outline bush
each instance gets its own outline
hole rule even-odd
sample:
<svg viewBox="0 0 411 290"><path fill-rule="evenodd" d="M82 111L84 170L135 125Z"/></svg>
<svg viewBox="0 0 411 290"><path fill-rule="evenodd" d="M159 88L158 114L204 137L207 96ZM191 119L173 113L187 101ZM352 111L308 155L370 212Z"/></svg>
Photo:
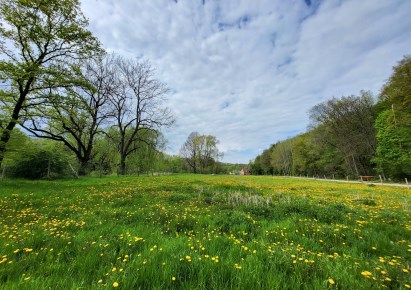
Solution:
<svg viewBox="0 0 411 290"><path fill-rule="evenodd" d="M11 167L8 171L8 175L12 177L32 179L51 178L59 177L65 174L65 170L66 164L64 156L56 150L41 148L34 146L18 156Z"/></svg>

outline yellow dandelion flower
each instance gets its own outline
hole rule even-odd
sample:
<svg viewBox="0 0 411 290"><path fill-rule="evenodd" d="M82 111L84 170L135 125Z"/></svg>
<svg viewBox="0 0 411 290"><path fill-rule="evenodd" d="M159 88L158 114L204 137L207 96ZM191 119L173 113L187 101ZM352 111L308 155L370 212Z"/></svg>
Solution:
<svg viewBox="0 0 411 290"><path fill-rule="evenodd" d="M335 281L331 278L329 279L328 280L328 281L330 285L334 285L335 283Z"/></svg>
<svg viewBox="0 0 411 290"><path fill-rule="evenodd" d="M177 280L175 279L177 278L173 276L171 279L173 281Z"/></svg>
<svg viewBox="0 0 411 290"><path fill-rule="evenodd" d="M372 276L372 273L368 271L365 271L361 272L361 274L362 275L366 277Z"/></svg>
<svg viewBox="0 0 411 290"><path fill-rule="evenodd" d="M115 282L111 285L116 288L119 286L119 283L117 282Z"/></svg>

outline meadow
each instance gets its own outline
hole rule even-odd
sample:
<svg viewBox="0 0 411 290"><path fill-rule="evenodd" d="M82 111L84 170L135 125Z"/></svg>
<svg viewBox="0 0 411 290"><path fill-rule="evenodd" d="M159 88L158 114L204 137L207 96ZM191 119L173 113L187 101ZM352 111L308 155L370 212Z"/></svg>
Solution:
<svg viewBox="0 0 411 290"><path fill-rule="evenodd" d="M311 180L272 177L190 175L172 175L153 177L89 178L50 181L0 180L0 289L269 289L411 289L411 189L376 185L334 183Z"/></svg>

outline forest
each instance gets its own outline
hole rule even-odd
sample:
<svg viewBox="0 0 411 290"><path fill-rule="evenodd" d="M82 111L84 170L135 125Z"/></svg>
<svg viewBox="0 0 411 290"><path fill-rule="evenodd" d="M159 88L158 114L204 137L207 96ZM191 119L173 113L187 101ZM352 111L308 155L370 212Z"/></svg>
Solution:
<svg viewBox="0 0 411 290"><path fill-rule="evenodd" d="M392 74L382 88L377 98L367 91L362 91L357 95L346 96L330 99L313 107L309 112L310 124L306 133L275 143L265 150L251 162L249 166L254 174L261 175L286 175L335 178L346 178L356 179L360 176L373 176L380 175L382 179L403 180L411 177L411 56L405 56L393 69Z"/></svg>

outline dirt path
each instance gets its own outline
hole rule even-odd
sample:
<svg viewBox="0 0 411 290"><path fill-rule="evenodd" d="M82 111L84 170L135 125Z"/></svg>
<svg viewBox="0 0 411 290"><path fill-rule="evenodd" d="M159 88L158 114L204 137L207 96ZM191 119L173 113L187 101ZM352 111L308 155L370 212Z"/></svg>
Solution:
<svg viewBox="0 0 411 290"><path fill-rule="evenodd" d="M411 187L411 185L404 184L398 183L380 183L376 182L360 181L346 180L326 179L317 178L301 177L295 177L285 176L283 177L287 177L299 179L304 179L321 181L336 182L345 183L364 184L369 184L386 186L399 187L404 187L410 189Z"/></svg>

